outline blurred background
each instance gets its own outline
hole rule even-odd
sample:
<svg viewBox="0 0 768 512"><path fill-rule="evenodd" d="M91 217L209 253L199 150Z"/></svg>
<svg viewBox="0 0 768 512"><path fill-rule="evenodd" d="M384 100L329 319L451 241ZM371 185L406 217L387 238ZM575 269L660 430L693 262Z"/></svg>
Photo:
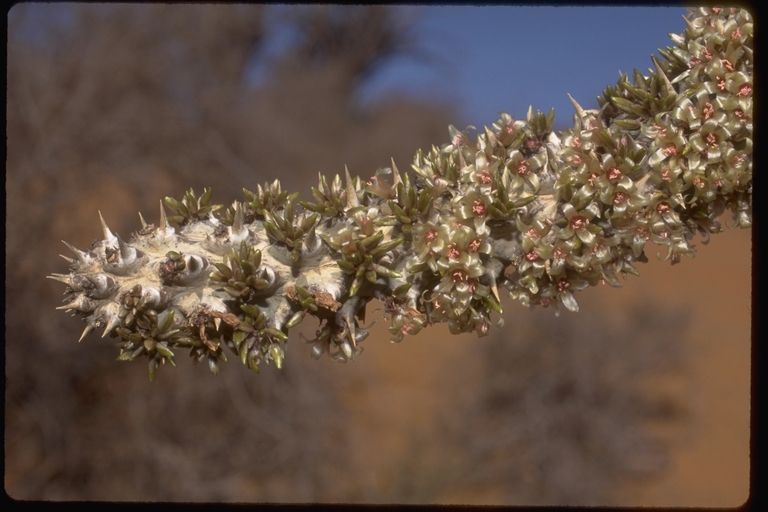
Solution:
<svg viewBox="0 0 768 512"><path fill-rule="evenodd" d="M313 360L299 339L291 340L284 369L264 368L259 376L232 362L217 377L181 359L177 368L163 368L150 384L145 364L117 363L114 343L91 334L78 344L83 322L58 311L63 286L43 276L65 270L63 239L83 249L100 235L97 209L123 237L140 228L137 211L156 219L159 198L212 185L217 203L242 198L240 189L280 178L284 188L308 196L318 172L369 175L393 159L406 170L416 149L448 142L447 126L490 125L501 110L522 118L529 104L543 111L555 106L559 130L571 124L570 92L586 109L620 71L647 70L654 49L670 44L666 33L683 31L682 8L346 7L323 6L18 4L8 13L5 490L15 500L52 500L525 504L736 507L748 497L751 256L751 231L727 231L674 268L648 246L649 263L621 289L591 289L578 294L580 313L527 310L509 300L505 304L506 326L486 338L452 336L440 325L393 346L381 321L364 344L366 352L349 365Z"/></svg>

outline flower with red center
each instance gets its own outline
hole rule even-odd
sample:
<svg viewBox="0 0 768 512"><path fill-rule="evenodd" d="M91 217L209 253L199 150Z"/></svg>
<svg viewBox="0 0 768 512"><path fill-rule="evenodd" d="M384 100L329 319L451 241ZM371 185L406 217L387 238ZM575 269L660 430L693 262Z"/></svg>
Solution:
<svg viewBox="0 0 768 512"><path fill-rule="evenodd" d="M437 272L436 259L440 256L435 256L442 252L447 244L450 243L450 236L448 232L450 224L443 224L438 226L432 222L415 224L412 231L413 241L413 248L415 252L415 256L410 263L408 272L417 271L427 266L434 271ZM442 222L448 221L443 218Z"/></svg>
<svg viewBox="0 0 768 512"><path fill-rule="evenodd" d="M480 180L483 184L487 184L491 183L492 179L488 170L484 169L478 176Z"/></svg>
<svg viewBox="0 0 768 512"><path fill-rule="evenodd" d="M535 261L539 256L536 250L532 250L526 254L526 259L529 261Z"/></svg>
<svg viewBox="0 0 768 512"><path fill-rule="evenodd" d="M689 68L691 68L701 63L701 61L697 59L693 58L691 58L689 62Z"/></svg>
<svg viewBox="0 0 768 512"><path fill-rule="evenodd" d="M699 177L698 177L694 179L693 182L697 187L701 189L705 187L705 182Z"/></svg>
<svg viewBox="0 0 768 512"><path fill-rule="evenodd" d="M723 59L723 61L722 61L725 66L729 71L733 72L734 70L732 63L728 60L727 59Z"/></svg>
<svg viewBox="0 0 768 512"><path fill-rule="evenodd" d="M483 233L488 229L485 225L486 219L488 215L488 205L492 204L493 200L493 196L489 194L483 194L475 189L470 189L467 193L458 199L455 211L455 215L457 223L456 228L460 230L462 226L468 226L473 228L477 234Z"/></svg>
<svg viewBox="0 0 768 512"><path fill-rule="evenodd" d="M717 139L715 135L711 133L707 136L707 140L710 145L710 146L715 147L717 146Z"/></svg>
<svg viewBox="0 0 768 512"><path fill-rule="evenodd" d="M720 78L718 77L717 85L720 90L725 90L726 86L725 80L722 78Z"/></svg>
<svg viewBox="0 0 768 512"><path fill-rule="evenodd" d="M677 153L677 148L673 145L669 145L671 146L668 146L662 150L665 156L676 155Z"/></svg>
<svg viewBox="0 0 768 512"><path fill-rule="evenodd" d="M752 89L748 84L743 84L739 89L739 93L738 91L737 96L742 96L746 97L747 96L751 93Z"/></svg>
<svg viewBox="0 0 768 512"><path fill-rule="evenodd" d="M703 115L705 120L709 119L714 113L714 109L711 103L707 102L702 110Z"/></svg>
<svg viewBox="0 0 768 512"><path fill-rule="evenodd" d="M529 168L528 170L529 165L527 161L523 160L523 161L519 162L517 166L517 170L519 175L526 175L530 173Z"/></svg>
<svg viewBox="0 0 768 512"><path fill-rule="evenodd" d="M706 48L705 47L702 51L702 53L704 56L708 61L712 60L712 55L710 51Z"/></svg>
<svg viewBox="0 0 768 512"><path fill-rule="evenodd" d="M618 204L625 200L626 196L624 193L619 191L619 192L616 193L614 197L614 203L617 204Z"/></svg>
<svg viewBox="0 0 768 512"><path fill-rule="evenodd" d="M572 162L577 165L581 163L581 159L579 155L574 155L571 159Z"/></svg>
<svg viewBox="0 0 768 512"><path fill-rule="evenodd" d="M578 209L571 203L565 203L562 208L562 212L567 224L557 230L556 234L557 238L564 240L573 239L576 237L583 243L591 247L595 240L596 233L602 231L599 226L591 224L591 220L601 211L596 201L592 201L586 208Z"/></svg>
<svg viewBox="0 0 768 512"><path fill-rule="evenodd" d="M555 307L558 307L558 302L564 306L569 310L573 312L578 312L578 306L572 292L584 289L590 285L587 280L576 277L566 279L559 279L554 286L547 286L542 291L542 295L546 297L550 297L554 299L553 295L556 295L556 300Z"/></svg>
<svg viewBox="0 0 768 512"><path fill-rule="evenodd" d="M669 205L668 205L665 203L659 203L656 208L659 213L664 213L670 210Z"/></svg>
<svg viewBox="0 0 768 512"><path fill-rule="evenodd" d="M736 39L741 37L740 30L737 26L737 29L732 33L731 37L732 39Z"/></svg>
<svg viewBox="0 0 768 512"><path fill-rule="evenodd" d="M460 269L455 269L451 274L452 280L455 282L467 281L466 273L464 270Z"/></svg>
<svg viewBox="0 0 768 512"><path fill-rule="evenodd" d="M662 174L662 180L669 182L673 181L672 180L672 178L670 175L670 169L668 168L664 170Z"/></svg>
<svg viewBox="0 0 768 512"><path fill-rule="evenodd" d="M577 230L586 228L589 222L589 220L583 217L579 216L574 216L570 221L571 227L572 227Z"/></svg>
<svg viewBox="0 0 768 512"><path fill-rule="evenodd" d="M453 230L444 224L440 226L440 233L438 239L440 243L440 249L435 253L434 270L439 271L442 276L449 276L453 270L459 268L468 271L472 277L477 277L475 273L483 274L485 270L481 261L481 254L490 255L493 249L489 241L484 239L485 235L477 232L469 226L463 224L459 229Z"/></svg>

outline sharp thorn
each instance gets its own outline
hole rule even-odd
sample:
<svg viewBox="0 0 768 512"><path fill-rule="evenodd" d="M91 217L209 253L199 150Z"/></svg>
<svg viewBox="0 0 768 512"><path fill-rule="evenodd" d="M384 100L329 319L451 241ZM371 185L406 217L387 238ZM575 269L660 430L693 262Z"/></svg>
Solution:
<svg viewBox="0 0 768 512"><path fill-rule="evenodd" d="M73 246L67 242L62 240L63 243L77 256L77 260L81 262L85 262L85 252L81 251ZM71 260L69 261L73 261L75 260Z"/></svg>
<svg viewBox="0 0 768 512"><path fill-rule="evenodd" d="M123 241L119 235L118 234L117 239L119 248L122 259L125 260L129 259L130 255L130 247Z"/></svg>
<svg viewBox="0 0 768 512"><path fill-rule="evenodd" d="M346 319L346 323L348 327L350 340L353 347L356 347L355 333L355 329L354 324L351 318L347 317Z"/></svg>
<svg viewBox="0 0 768 512"><path fill-rule="evenodd" d="M55 309L70 310L75 310L86 313L94 310L95 306L95 303L81 294L76 297L73 301L66 305L58 307Z"/></svg>
<svg viewBox="0 0 768 512"><path fill-rule="evenodd" d="M656 57L652 55L651 58L653 61L657 72L659 76L663 79L668 95L676 95L674 88L663 71L660 62Z"/></svg>
<svg viewBox="0 0 768 512"><path fill-rule="evenodd" d="M118 316L116 315L115 315L110 318L104 331L102 335L101 336L102 339L120 324L120 320Z"/></svg>
<svg viewBox="0 0 768 512"><path fill-rule="evenodd" d="M142 227L142 229L146 229L148 225L142 215L141 212L138 212L138 213Z"/></svg>
<svg viewBox="0 0 768 512"><path fill-rule="evenodd" d="M696 28L688 18L686 15L683 15L684 20L689 30L694 34L696 33Z"/></svg>
<svg viewBox="0 0 768 512"><path fill-rule="evenodd" d="M319 246L321 242L320 238L316 234L316 226L313 225L310 229L305 236L303 243L304 247L307 252L312 252L316 250Z"/></svg>
<svg viewBox="0 0 768 512"><path fill-rule="evenodd" d="M574 107L580 119L582 119L585 117L585 113L583 109L577 101L568 93L568 96Z"/></svg>
<svg viewBox="0 0 768 512"><path fill-rule="evenodd" d="M400 183L402 182L402 180L400 174L393 158L391 158L393 177L393 183L395 187Z"/></svg>
<svg viewBox="0 0 768 512"><path fill-rule="evenodd" d="M668 35L673 41L674 42L680 46L682 46L685 44L685 40L681 35L671 32Z"/></svg>
<svg viewBox="0 0 768 512"><path fill-rule="evenodd" d="M237 200L233 204L233 208L235 209L234 222L233 220L232 231L234 233L239 233L243 230L244 224L244 217L243 210L241 205Z"/></svg>
<svg viewBox="0 0 768 512"><path fill-rule="evenodd" d="M78 343L82 341L87 334L94 330L94 328L92 325L88 324L85 328L80 337L78 340Z"/></svg>
<svg viewBox="0 0 768 512"><path fill-rule="evenodd" d="M66 260L68 262L72 264L76 261L72 258L60 254L59 256Z"/></svg>
<svg viewBox="0 0 768 512"><path fill-rule="evenodd" d="M112 241L115 237L115 236L108 227L100 211L98 211L102 228L104 236L104 240Z"/></svg>
<svg viewBox="0 0 768 512"><path fill-rule="evenodd" d="M359 203L353 181L346 165L345 166L345 177L346 185L347 205L347 209L358 207Z"/></svg>
<svg viewBox="0 0 768 512"><path fill-rule="evenodd" d="M69 285L71 284L71 280L69 275L63 274L54 273L54 274L47 276L46 277L46 278L53 279L55 280L63 283Z"/></svg>
<svg viewBox="0 0 768 512"><path fill-rule="evenodd" d="M491 285L491 289L496 300L500 303L501 301L499 294L498 289L496 282L493 282Z"/></svg>
<svg viewBox="0 0 768 512"><path fill-rule="evenodd" d="M160 200L160 223L159 228L161 231L165 231L169 226L168 220L167 217L162 200Z"/></svg>
<svg viewBox="0 0 768 512"><path fill-rule="evenodd" d="M214 323L217 331L219 331L221 323L221 319L217 317L214 318Z"/></svg>

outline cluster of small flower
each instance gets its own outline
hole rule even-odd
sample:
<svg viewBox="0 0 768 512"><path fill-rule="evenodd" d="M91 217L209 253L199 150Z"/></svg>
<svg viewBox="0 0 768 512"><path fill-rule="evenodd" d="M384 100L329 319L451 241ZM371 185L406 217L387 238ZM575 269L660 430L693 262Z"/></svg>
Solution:
<svg viewBox="0 0 768 512"><path fill-rule="evenodd" d="M278 180L244 193L245 200L229 207L211 204L210 188L199 199L190 189L181 200L165 198L158 227L147 224L127 242L114 235L102 220L104 238L87 251L75 250L70 273L50 276L68 285L65 308L85 316L85 333L105 325L104 335L120 336L121 361L148 356L151 377L159 364L174 362L172 348L190 348L195 362L205 359L216 374L226 345L248 366L257 372L261 361L281 367L289 331L310 315L321 322L310 351L315 358L325 353L343 363L360 353L369 328L360 326L368 301L382 300L394 343L432 323L447 322L451 332L488 333L492 314L502 312L499 287L524 304L579 309L572 292L602 283L620 287L619 275L638 273L632 262L647 260L643 250L647 241L668 247L666 257L676 263L682 254L693 255L692 236L719 232L718 216L729 208L742 228L751 226L752 172L752 22L748 11L704 7L693 12L684 36L672 35L676 46L659 51L666 60L654 59L655 69L647 77L636 71L605 90L598 110L584 110L575 102L575 126L559 135L552 132L554 114L529 111L525 122L504 114L472 143L467 134L450 126L451 143L416 154L411 173L400 173L394 163L367 179L336 176L330 183L321 175L311 203L282 190Z"/></svg>

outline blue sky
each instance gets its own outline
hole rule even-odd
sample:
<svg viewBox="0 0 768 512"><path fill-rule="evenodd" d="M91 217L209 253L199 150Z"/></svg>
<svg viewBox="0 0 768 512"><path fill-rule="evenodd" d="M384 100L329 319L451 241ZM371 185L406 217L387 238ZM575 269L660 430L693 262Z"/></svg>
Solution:
<svg viewBox="0 0 768 512"><path fill-rule="evenodd" d="M404 8L407 15L416 18L415 28L421 47L438 57L434 63L426 64L407 58L394 59L364 88L363 97L369 101L393 91L404 91L412 95L456 101L459 106L456 125L462 128L469 123L479 128L496 120L498 112L503 110L518 118L524 117L529 105L545 112L555 107L557 127L570 126L573 113L568 92L585 108L597 106L596 98L607 85L616 83L620 71L631 72L636 67L645 74L652 63L650 56L660 47L670 46L669 32L681 33L686 25L682 18L688 11L682 7L560 7L474 6L421 6Z"/></svg>
<svg viewBox="0 0 768 512"><path fill-rule="evenodd" d="M404 57L392 59L361 89L362 102L372 102L394 92L404 92L414 96L453 102L458 108L454 124L461 129L470 124L480 128L496 121L499 111L506 111L518 119L525 116L528 105L545 112L554 106L556 114L555 128L570 126L573 112L567 93L571 94L585 109L596 106L596 98L608 84L615 84L621 71L630 72L636 67L645 73L652 64L650 57L658 48L671 45L668 32L681 33L685 26L682 16L688 11L682 7L579 7L463 6L400 6L400 10L406 19L411 19L418 46L431 58L427 61ZM39 15L52 14L65 23L70 4L28 4L32 11L27 28L30 36L40 30ZM290 43L292 35L280 29L279 10L272 8L270 25L274 30L265 50L267 54L274 54ZM254 70L250 78L258 82L259 70Z"/></svg>

